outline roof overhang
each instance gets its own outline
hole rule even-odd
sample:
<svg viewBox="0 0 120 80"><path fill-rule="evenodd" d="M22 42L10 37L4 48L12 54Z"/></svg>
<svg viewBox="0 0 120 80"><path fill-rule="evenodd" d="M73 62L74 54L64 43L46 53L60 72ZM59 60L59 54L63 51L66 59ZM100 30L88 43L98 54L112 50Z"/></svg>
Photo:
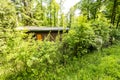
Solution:
<svg viewBox="0 0 120 80"><path fill-rule="evenodd" d="M35 32L47 32L52 31L56 32L61 31L68 31L69 29L70 28L57 27L43 27L31 26L27 26L25 27L17 27L16 30L21 31Z"/></svg>

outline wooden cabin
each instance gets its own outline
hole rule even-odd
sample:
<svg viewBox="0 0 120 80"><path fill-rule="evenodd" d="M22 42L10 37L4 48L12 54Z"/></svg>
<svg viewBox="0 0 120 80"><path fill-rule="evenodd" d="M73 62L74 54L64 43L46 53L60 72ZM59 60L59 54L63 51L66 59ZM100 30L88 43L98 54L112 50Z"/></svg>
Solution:
<svg viewBox="0 0 120 80"><path fill-rule="evenodd" d="M61 40L62 36L62 34L66 32L68 32L69 28L57 27L39 27L31 26L27 26L25 27L18 27L15 29L22 31L27 31L28 35L30 33L34 33L34 38L35 36L36 40L45 40L46 39L51 41L55 41L56 37L59 35Z"/></svg>

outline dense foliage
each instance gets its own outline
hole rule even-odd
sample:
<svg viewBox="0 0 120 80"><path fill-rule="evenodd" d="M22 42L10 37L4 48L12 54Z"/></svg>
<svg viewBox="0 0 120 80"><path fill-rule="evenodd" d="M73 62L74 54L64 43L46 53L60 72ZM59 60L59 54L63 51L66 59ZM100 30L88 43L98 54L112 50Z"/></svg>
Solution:
<svg viewBox="0 0 120 80"><path fill-rule="evenodd" d="M119 45L114 47L110 48L112 44L118 44L120 39L120 11L120 4L119 0L81 0L71 8L67 14L62 13L63 4L65 0L60 0L59 3L55 0L2 0L0 3L0 79L3 80L40 80L38 79L45 80L62 80L60 79L67 80L65 79L80 80L97 79L97 80L101 79L106 80L106 79L111 80L120 79L120 74L119 67L120 69L119 60ZM17 31L14 29L18 26L48 26L52 27L61 26L65 27L68 26L70 30L62 35L62 40L56 39L56 41L47 41L49 40L38 41L34 39L33 34L28 35L21 31ZM80 14L76 17L75 13L76 10L81 10ZM109 48L101 51L105 47ZM58 37L59 39L59 34Z"/></svg>

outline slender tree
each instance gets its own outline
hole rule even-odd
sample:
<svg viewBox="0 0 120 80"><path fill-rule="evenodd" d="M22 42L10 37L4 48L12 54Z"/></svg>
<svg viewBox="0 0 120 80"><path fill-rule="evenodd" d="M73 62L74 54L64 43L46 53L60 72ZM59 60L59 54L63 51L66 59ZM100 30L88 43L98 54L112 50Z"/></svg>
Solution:
<svg viewBox="0 0 120 80"><path fill-rule="evenodd" d="M117 4L117 0L114 0L114 2L112 12L111 19L111 23L114 25L116 17L116 12Z"/></svg>

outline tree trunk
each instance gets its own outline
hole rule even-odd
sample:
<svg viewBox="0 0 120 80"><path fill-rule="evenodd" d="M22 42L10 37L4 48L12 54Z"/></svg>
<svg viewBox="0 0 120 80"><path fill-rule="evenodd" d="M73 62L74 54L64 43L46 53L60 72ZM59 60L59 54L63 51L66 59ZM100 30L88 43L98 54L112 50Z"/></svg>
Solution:
<svg viewBox="0 0 120 80"><path fill-rule="evenodd" d="M51 20L52 16L52 7L51 6L52 0L50 0L50 19L49 23L50 21L50 26L52 26L52 18Z"/></svg>
<svg viewBox="0 0 120 80"><path fill-rule="evenodd" d="M89 0L88 0L88 4L89 4L87 7L87 19L90 20L90 10L89 6L90 4Z"/></svg>
<svg viewBox="0 0 120 80"><path fill-rule="evenodd" d="M70 12L70 16L69 27L71 27L72 19L72 14Z"/></svg>
<svg viewBox="0 0 120 80"><path fill-rule="evenodd" d="M114 3L112 13L111 18L111 22L114 26L116 16L116 12L117 4L117 0L114 0Z"/></svg>
<svg viewBox="0 0 120 80"><path fill-rule="evenodd" d="M42 22L43 20L43 15L44 15L43 11L42 0L41 1L41 12L42 10L41 17ZM42 25L43 27L43 22Z"/></svg>
<svg viewBox="0 0 120 80"><path fill-rule="evenodd" d="M119 14L116 27L118 30L120 19L120 14Z"/></svg>
<svg viewBox="0 0 120 80"><path fill-rule="evenodd" d="M54 28L56 25L56 12L55 3L54 6Z"/></svg>

